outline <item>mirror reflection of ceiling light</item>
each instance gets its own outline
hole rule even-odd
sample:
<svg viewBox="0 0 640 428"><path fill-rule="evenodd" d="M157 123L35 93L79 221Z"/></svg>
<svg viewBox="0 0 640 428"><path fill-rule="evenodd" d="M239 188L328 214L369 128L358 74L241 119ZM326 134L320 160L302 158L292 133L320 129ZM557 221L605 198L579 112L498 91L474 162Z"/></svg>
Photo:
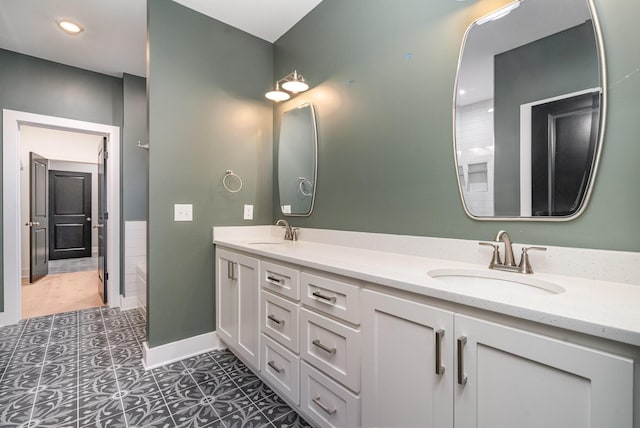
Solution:
<svg viewBox="0 0 640 428"><path fill-rule="evenodd" d="M76 35L84 31L84 28L82 27L78 24L74 22L69 20L63 19L64 20L59 20L58 19L57 24L61 30L62 30L66 33L72 35Z"/></svg>
<svg viewBox="0 0 640 428"><path fill-rule="evenodd" d="M459 95L465 95L466 93L467 92L463 89L460 89L459 91Z"/></svg>
<svg viewBox="0 0 640 428"><path fill-rule="evenodd" d="M482 25L487 22L497 20L507 15L514 10L520 6L521 0L517 0L512 2L477 20L476 23L478 25Z"/></svg>

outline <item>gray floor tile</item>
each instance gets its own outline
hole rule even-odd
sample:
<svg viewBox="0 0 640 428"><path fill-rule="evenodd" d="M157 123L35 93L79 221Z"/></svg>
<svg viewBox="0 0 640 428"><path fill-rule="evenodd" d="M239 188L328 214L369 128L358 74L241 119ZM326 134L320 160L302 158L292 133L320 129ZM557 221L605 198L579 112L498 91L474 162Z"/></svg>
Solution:
<svg viewBox="0 0 640 428"><path fill-rule="evenodd" d="M113 428L162 427L258 427L280 422L283 426L309 426L245 365L228 350L213 351L149 371L143 369L141 344L146 334L146 319L136 310L124 312L111 308L94 308L53 316L33 318L8 327L0 327L0 427L25 424L32 427L104 427Z"/></svg>

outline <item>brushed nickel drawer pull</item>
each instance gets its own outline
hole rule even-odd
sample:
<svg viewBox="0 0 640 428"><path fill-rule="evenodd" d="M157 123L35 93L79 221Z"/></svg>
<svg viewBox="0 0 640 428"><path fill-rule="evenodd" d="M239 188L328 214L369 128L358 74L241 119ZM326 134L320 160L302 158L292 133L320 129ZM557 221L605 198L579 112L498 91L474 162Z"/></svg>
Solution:
<svg viewBox="0 0 640 428"><path fill-rule="evenodd" d="M285 322L284 320L278 320L275 316L270 314L270 315L267 316L268 319L273 322L279 325L279 326L283 326Z"/></svg>
<svg viewBox="0 0 640 428"><path fill-rule="evenodd" d="M278 368L276 365L274 361L270 361L266 364L279 374L283 374L285 371L285 369L283 368Z"/></svg>
<svg viewBox="0 0 640 428"><path fill-rule="evenodd" d="M462 386L466 385L467 381L467 377L464 373L463 350L464 346L467 341L467 336L463 336L457 339L457 346L458 362L457 366L458 372L458 376L457 383Z"/></svg>
<svg viewBox="0 0 640 428"><path fill-rule="evenodd" d="M440 376L444 374L446 368L442 364L442 339L445 334L444 330L440 329L435 332L435 373Z"/></svg>
<svg viewBox="0 0 640 428"><path fill-rule="evenodd" d="M336 353L336 348L329 348L321 343L319 338L312 341L312 343L313 345L319 348L325 352L333 355L334 354Z"/></svg>
<svg viewBox="0 0 640 428"><path fill-rule="evenodd" d="M285 280L272 276L268 275L270 276L267 276L267 280L271 283L282 286L284 284Z"/></svg>
<svg viewBox="0 0 640 428"><path fill-rule="evenodd" d="M320 401L320 397L318 396L314 398L313 397L312 401L325 412L330 415L336 414L337 410L336 408L331 409L329 408Z"/></svg>
<svg viewBox="0 0 640 428"><path fill-rule="evenodd" d="M312 297L313 296L323 301L328 302L332 304L335 304L337 299L335 296L330 297L323 294L317 291L316 291L312 293Z"/></svg>

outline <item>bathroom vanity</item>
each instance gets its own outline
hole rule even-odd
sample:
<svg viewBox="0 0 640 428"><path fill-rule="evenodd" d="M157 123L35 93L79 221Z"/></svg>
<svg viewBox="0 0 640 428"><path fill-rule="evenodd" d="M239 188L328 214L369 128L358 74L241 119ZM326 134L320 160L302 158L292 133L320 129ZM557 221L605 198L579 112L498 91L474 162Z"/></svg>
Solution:
<svg viewBox="0 0 640 428"><path fill-rule="evenodd" d="M536 427L640 427L640 316L633 303L640 300L636 268L620 273L615 282L557 275L550 260L562 261L562 249L550 249L548 254L532 254L532 265L546 268L532 275L491 273L479 260L489 261L490 251L470 241L303 229L300 242L283 241L281 227L213 228L216 251L216 293L217 333L223 342L308 419L319 426ZM621 259L638 256L627 252Z"/></svg>

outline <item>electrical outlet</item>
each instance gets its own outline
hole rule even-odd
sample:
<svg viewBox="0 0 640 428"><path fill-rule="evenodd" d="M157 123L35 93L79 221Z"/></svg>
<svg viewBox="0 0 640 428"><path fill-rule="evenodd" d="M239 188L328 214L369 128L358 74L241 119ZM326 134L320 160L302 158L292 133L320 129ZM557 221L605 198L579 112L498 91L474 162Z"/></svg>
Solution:
<svg viewBox="0 0 640 428"><path fill-rule="evenodd" d="M244 205L244 220L253 220L253 205Z"/></svg>
<svg viewBox="0 0 640 428"><path fill-rule="evenodd" d="M174 204L174 221L178 222L179 221L189 221L189 222L193 220L193 213L192 204Z"/></svg>

